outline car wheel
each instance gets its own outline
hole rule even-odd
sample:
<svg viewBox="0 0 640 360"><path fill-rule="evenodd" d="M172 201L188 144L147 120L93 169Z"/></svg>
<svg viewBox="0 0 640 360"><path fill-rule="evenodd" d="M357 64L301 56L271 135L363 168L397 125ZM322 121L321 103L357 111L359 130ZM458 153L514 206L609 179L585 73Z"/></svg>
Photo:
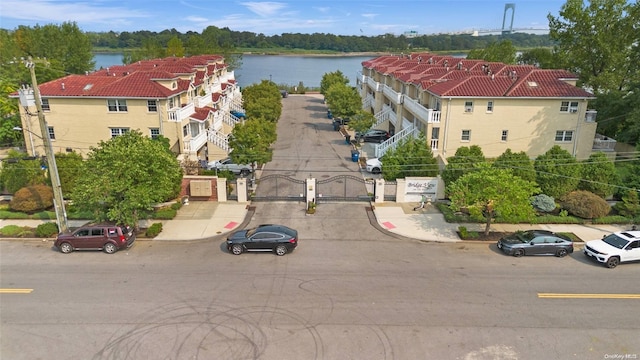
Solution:
<svg viewBox="0 0 640 360"><path fill-rule="evenodd" d="M283 245L278 245L275 249L275 251L278 256L282 256L286 254L287 252L287 248Z"/></svg>
<svg viewBox="0 0 640 360"><path fill-rule="evenodd" d="M556 255L558 257L563 257L567 255L568 253L566 249L562 248L557 250Z"/></svg>
<svg viewBox="0 0 640 360"><path fill-rule="evenodd" d="M240 255L243 251L243 250L242 246L238 244L234 244L231 249L231 252L235 255Z"/></svg>
<svg viewBox="0 0 640 360"><path fill-rule="evenodd" d="M250 174L250 170L246 169L242 169L240 172L240 175L244 177L248 176Z"/></svg>
<svg viewBox="0 0 640 360"><path fill-rule="evenodd" d="M526 252L522 249L516 249L514 252L513 256L518 257L522 257L525 253Z"/></svg>
<svg viewBox="0 0 640 360"><path fill-rule="evenodd" d="M60 245L60 250L61 252L66 254L70 253L74 250L72 245L69 243L65 242Z"/></svg>
<svg viewBox="0 0 640 360"><path fill-rule="evenodd" d="M112 243L106 243L103 248L104 252L108 254L112 254L116 252L117 251L117 247Z"/></svg>
<svg viewBox="0 0 640 360"><path fill-rule="evenodd" d="M606 266L611 269L616 267L620 262L620 259L617 257L610 257L606 263Z"/></svg>
<svg viewBox="0 0 640 360"><path fill-rule="evenodd" d="M380 174L381 172L382 171L378 168L373 168L372 171L373 174Z"/></svg>

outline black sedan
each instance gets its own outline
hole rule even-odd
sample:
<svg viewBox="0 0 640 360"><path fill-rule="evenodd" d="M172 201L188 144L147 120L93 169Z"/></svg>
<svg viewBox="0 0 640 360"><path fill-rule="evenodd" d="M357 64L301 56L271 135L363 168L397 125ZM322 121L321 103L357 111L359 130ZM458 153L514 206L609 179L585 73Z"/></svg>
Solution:
<svg viewBox="0 0 640 360"><path fill-rule="evenodd" d="M499 240L497 246L506 254L518 257L525 255L554 255L559 257L563 257L570 253L572 253L574 249L572 240L567 236L543 230L529 230L514 233Z"/></svg>
<svg viewBox="0 0 640 360"><path fill-rule="evenodd" d="M228 237L226 242L228 250L235 255L239 255L246 251L274 251L278 256L282 256L296 248L298 241L298 232L295 230L283 225L265 224L250 229L240 230L233 233Z"/></svg>
<svg viewBox="0 0 640 360"><path fill-rule="evenodd" d="M362 134L357 134L358 139L363 142L368 143L381 143L385 141L391 137L388 131L376 129L372 129Z"/></svg>

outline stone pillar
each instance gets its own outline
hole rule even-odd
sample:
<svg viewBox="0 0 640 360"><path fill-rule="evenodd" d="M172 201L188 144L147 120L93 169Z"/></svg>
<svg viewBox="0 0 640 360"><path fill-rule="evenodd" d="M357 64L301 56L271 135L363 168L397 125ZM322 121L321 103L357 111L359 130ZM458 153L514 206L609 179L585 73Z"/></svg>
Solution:
<svg viewBox="0 0 640 360"><path fill-rule="evenodd" d="M238 202L246 202L248 201L247 194L247 179L245 178L237 178L236 182L237 186L236 193L237 191L238 198Z"/></svg>
<svg viewBox="0 0 640 360"><path fill-rule="evenodd" d="M217 178L217 198L219 202L226 202L228 198L227 197L227 179L225 178Z"/></svg>
<svg viewBox="0 0 640 360"><path fill-rule="evenodd" d="M385 186L385 182L384 179L380 178L375 180L374 197L374 203L383 203L384 201Z"/></svg>
<svg viewBox="0 0 640 360"><path fill-rule="evenodd" d="M307 206L310 201L317 203L316 195L316 179L314 178L307 178L306 181L306 187L305 185L306 193L306 200Z"/></svg>

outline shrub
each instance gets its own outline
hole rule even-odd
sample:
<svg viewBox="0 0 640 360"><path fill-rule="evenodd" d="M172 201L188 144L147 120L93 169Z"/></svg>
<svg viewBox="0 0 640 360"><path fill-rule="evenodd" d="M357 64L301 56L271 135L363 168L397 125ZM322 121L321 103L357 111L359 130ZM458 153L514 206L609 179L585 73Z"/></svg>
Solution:
<svg viewBox="0 0 640 360"><path fill-rule="evenodd" d="M178 210L182 207L182 202L179 201L172 204L170 208L177 211Z"/></svg>
<svg viewBox="0 0 640 360"><path fill-rule="evenodd" d="M17 212L0 210L0 219L28 219L29 215L26 214L21 212Z"/></svg>
<svg viewBox="0 0 640 360"><path fill-rule="evenodd" d="M1 228L0 229L0 234L4 235L5 236L19 236L17 235L21 233L25 230L23 228L17 225L8 225Z"/></svg>
<svg viewBox="0 0 640 360"><path fill-rule="evenodd" d="M611 207L604 199L593 193L581 190L571 192L564 197L562 207L572 214L579 217L588 219L599 218L609 214Z"/></svg>
<svg viewBox="0 0 640 360"><path fill-rule="evenodd" d="M162 230L162 223L154 223L146 230L145 235L148 237L156 237Z"/></svg>
<svg viewBox="0 0 640 360"><path fill-rule="evenodd" d="M612 216L607 216L595 219L594 218L592 222L595 224L629 224L633 222L633 220L629 218L623 216L617 215L610 215Z"/></svg>
<svg viewBox="0 0 640 360"><path fill-rule="evenodd" d="M556 206L554 198L544 194L541 194L531 197L531 204L537 211L544 212L550 212L554 210Z"/></svg>
<svg viewBox="0 0 640 360"><path fill-rule="evenodd" d="M53 205L53 192L51 187L39 184L37 185L28 186L18 190L14 195L10 203L10 208L15 211L19 211L29 213L31 213L49 208Z"/></svg>
<svg viewBox="0 0 640 360"><path fill-rule="evenodd" d="M571 216L542 215L544 216L539 216L530 220L530 224L582 224L584 221L581 219ZM566 210L562 210L565 212L566 214Z"/></svg>
<svg viewBox="0 0 640 360"><path fill-rule="evenodd" d="M638 195L638 191L634 189L630 189L626 194L622 196L622 201L615 205L615 209L620 215L628 217L632 217L640 215L640 201Z"/></svg>
<svg viewBox="0 0 640 360"><path fill-rule="evenodd" d="M156 219L165 220L170 220L174 218L177 214L177 211L171 208L167 209L165 209L157 211L152 214L152 218Z"/></svg>
<svg viewBox="0 0 640 360"><path fill-rule="evenodd" d="M41 237L50 237L57 234L59 232L57 224L52 222L49 222L38 225L36 228L35 231L36 236Z"/></svg>
<svg viewBox="0 0 640 360"><path fill-rule="evenodd" d="M447 204L441 202L437 202L436 206L441 212L444 216L445 217L445 221L449 223L459 223L468 222L470 221L468 215L459 215L452 210Z"/></svg>

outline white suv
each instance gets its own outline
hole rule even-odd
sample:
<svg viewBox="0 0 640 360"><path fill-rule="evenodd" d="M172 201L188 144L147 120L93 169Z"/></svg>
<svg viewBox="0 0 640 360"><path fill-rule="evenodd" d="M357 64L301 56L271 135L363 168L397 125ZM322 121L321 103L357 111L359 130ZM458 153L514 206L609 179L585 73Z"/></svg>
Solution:
<svg viewBox="0 0 640 360"><path fill-rule="evenodd" d="M597 260L609 268L614 268L621 262L635 261L640 260L640 231L621 231L605 236L600 240L596 240L588 241L584 247L584 254Z"/></svg>

